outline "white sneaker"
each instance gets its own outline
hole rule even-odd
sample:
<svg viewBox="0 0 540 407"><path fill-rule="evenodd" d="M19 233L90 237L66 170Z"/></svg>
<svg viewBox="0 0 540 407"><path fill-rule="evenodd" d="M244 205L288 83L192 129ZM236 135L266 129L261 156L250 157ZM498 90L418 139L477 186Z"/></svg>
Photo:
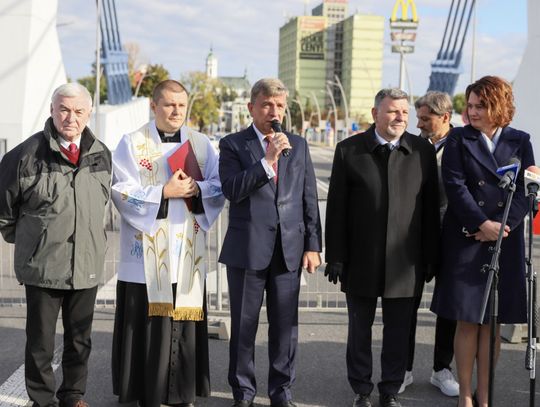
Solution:
<svg viewBox="0 0 540 407"><path fill-rule="evenodd" d="M412 371L406 371L405 374L402 385L398 391L398 394L400 394L404 392L407 386L413 383L413 378Z"/></svg>
<svg viewBox="0 0 540 407"><path fill-rule="evenodd" d="M439 388L443 394L451 397L455 397L459 396L459 385L456 381L453 374L450 370L445 368L437 372L433 371L430 380L431 384Z"/></svg>

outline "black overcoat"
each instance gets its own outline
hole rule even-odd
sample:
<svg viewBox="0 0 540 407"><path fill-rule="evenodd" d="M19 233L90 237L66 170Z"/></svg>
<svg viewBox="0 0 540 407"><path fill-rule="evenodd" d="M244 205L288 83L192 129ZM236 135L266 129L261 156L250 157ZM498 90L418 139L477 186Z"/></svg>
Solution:
<svg viewBox="0 0 540 407"><path fill-rule="evenodd" d="M392 150L386 163L373 126L365 132L350 137L336 146L328 196L326 220L326 261L344 263L341 291L357 296L395 298L420 296L425 276L426 266L437 263L439 238L439 216L438 177L435 150L428 141L406 132L401 138L399 147Z"/></svg>

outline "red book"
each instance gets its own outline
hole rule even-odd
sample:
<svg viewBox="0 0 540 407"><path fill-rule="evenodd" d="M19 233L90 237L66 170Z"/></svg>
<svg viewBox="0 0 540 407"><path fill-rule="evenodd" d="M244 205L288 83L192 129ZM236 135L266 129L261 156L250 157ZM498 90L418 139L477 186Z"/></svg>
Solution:
<svg viewBox="0 0 540 407"><path fill-rule="evenodd" d="M193 149L191 143L188 141L182 145L170 156L167 159L170 168L173 173L180 169L182 169L185 173L196 181L202 181L203 177ZM185 199L188 210L192 211L192 202L191 198Z"/></svg>

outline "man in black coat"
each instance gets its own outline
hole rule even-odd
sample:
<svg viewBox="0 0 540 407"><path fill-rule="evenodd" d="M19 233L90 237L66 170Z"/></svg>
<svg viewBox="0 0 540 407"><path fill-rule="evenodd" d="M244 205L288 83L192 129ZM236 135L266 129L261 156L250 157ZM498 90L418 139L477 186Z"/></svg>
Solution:
<svg viewBox="0 0 540 407"><path fill-rule="evenodd" d="M407 362L410 319L414 310L414 300L421 292L425 277L437 261L439 234L438 176L435 150L428 141L406 132L409 108L407 94L399 89L382 89L376 96L372 113L374 124L366 132L355 135L339 143L336 147L328 196L326 220L326 259L328 263L325 273L334 284L340 279L342 291L346 293L349 316L349 332L347 350L348 379L356 394L354 407L371 407L370 396L374 386L372 382L371 328L373 323L378 297L382 297L384 331L381 359L381 380L378 386L381 407L400 407L397 394L404 377Z"/></svg>

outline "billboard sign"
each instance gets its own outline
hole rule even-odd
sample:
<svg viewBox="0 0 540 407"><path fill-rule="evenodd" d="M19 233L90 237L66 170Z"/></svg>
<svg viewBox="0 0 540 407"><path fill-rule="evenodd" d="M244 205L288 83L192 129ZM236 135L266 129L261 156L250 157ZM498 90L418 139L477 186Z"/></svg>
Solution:
<svg viewBox="0 0 540 407"><path fill-rule="evenodd" d="M300 59L319 60L324 60L324 31L326 24L325 19L321 18L308 18L300 18L299 30L301 34L300 41L300 48L299 57Z"/></svg>

